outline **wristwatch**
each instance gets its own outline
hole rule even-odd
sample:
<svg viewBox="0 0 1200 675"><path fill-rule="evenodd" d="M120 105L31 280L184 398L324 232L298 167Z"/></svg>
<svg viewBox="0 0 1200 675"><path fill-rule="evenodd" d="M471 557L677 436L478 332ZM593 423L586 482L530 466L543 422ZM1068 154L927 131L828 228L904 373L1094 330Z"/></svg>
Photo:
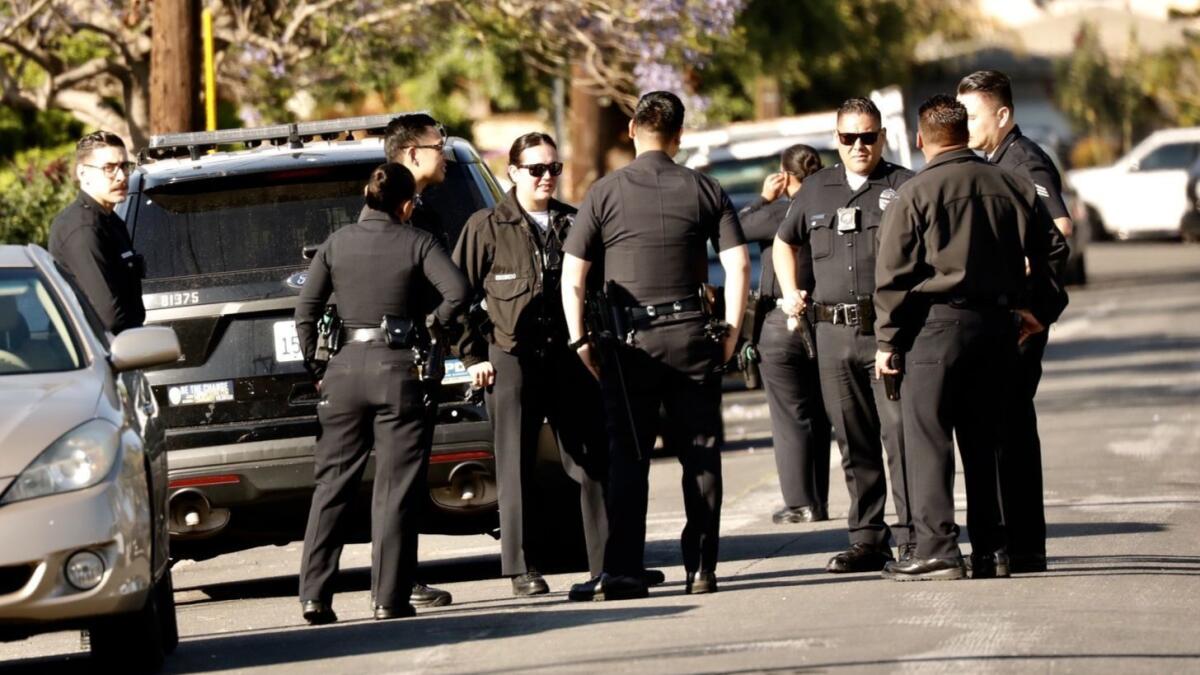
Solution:
<svg viewBox="0 0 1200 675"><path fill-rule="evenodd" d="M590 344L590 337L585 334L578 339L567 343L567 347L574 351L576 351L586 344Z"/></svg>

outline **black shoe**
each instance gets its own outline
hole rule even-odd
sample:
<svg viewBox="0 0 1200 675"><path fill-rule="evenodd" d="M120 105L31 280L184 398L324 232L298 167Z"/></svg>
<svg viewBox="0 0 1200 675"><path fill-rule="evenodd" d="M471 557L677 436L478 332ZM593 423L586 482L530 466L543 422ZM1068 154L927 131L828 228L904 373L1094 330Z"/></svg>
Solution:
<svg viewBox="0 0 1200 675"><path fill-rule="evenodd" d="M411 605L422 607L437 607L450 605L452 601L452 596L450 592L435 588L419 583L414 583L412 589L410 600Z"/></svg>
<svg viewBox="0 0 1200 675"><path fill-rule="evenodd" d="M549 593L549 588L541 574L534 570L530 570L523 574L512 577L512 589L513 595L519 597L540 595Z"/></svg>
<svg viewBox="0 0 1200 675"><path fill-rule="evenodd" d="M899 581L926 580L956 580L966 578L966 567L962 556L954 556L939 558L919 558L915 557L906 562L888 562L881 573L884 578Z"/></svg>
<svg viewBox="0 0 1200 675"><path fill-rule="evenodd" d="M412 617L416 615L416 610L411 604L388 607L376 604L373 608L373 615L375 620L386 620Z"/></svg>
<svg viewBox="0 0 1200 675"><path fill-rule="evenodd" d="M572 601L596 601L634 599L644 598L648 597L648 588L641 578L630 576L615 576L604 573L583 583L573 585L568 595L568 599Z"/></svg>
<svg viewBox="0 0 1200 675"><path fill-rule="evenodd" d="M818 522L827 520L828 518L824 510L813 506L789 507L786 506L772 514L772 522L776 524L784 524Z"/></svg>
<svg viewBox="0 0 1200 675"><path fill-rule="evenodd" d="M665 575L661 570L655 569L645 569L641 572L640 576L642 580L647 587L651 587L659 585L665 582Z"/></svg>
<svg viewBox="0 0 1200 675"><path fill-rule="evenodd" d="M826 567L826 571L832 573L844 573L878 571L882 570L887 563L895 559L889 546L877 546L859 542L851 545L848 550L838 554L829 560Z"/></svg>
<svg viewBox="0 0 1200 675"><path fill-rule="evenodd" d="M717 580L714 572L710 571L701 571L693 573L688 573L687 580L685 586L685 592L688 594L699 594L714 593L718 591Z"/></svg>
<svg viewBox="0 0 1200 675"><path fill-rule="evenodd" d="M306 622L311 625L324 625L333 623L337 621L337 617L331 607L331 603L323 601L307 600L309 601L302 601L302 615Z"/></svg>
<svg viewBox="0 0 1200 675"><path fill-rule="evenodd" d="M1001 550L993 554L972 554L967 564L971 572L970 577L973 579L1006 578L1010 577L1010 563L1008 555Z"/></svg>
<svg viewBox="0 0 1200 675"><path fill-rule="evenodd" d="M916 556L916 546L915 542L910 542L900 546L899 549L900 556L899 557L899 562L907 562Z"/></svg>
<svg viewBox="0 0 1200 675"><path fill-rule="evenodd" d="M1013 574L1038 573L1047 571L1047 565L1045 553L1037 553L1035 554L1011 554L1009 557L1009 571Z"/></svg>

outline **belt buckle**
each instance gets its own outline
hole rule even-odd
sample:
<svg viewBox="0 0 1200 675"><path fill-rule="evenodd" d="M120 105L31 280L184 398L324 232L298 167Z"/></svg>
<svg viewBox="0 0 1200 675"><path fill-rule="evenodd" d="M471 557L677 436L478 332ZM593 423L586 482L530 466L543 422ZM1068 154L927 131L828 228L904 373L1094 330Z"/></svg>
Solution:
<svg viewBox="0 0 1200 675"><path fill-rule="evenodd" d="M844 304L843 314L846 325L857 325L860 323L859 308L858 304Z"/></svg>

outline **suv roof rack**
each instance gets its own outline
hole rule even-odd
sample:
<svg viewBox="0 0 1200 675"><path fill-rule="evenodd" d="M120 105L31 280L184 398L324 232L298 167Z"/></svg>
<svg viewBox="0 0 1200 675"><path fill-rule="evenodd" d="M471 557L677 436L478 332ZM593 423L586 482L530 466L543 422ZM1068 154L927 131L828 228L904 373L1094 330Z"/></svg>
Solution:
<svg viewBox="0 0 1200 675"><path fill-rule="evenodd" d="M247 148L257 147L267 143L278 146L286 143L292 148L298 149L315 139L332 140L355 131L361 131L369 135L382 135L388 124L396 118L409 115L428 114L427 110L400 113L365 116L247 128L165 134L152 136L147 147L138 153L139 162L189 155L192 160L198 160L209 151L221 146L241 144Z"/></svg>

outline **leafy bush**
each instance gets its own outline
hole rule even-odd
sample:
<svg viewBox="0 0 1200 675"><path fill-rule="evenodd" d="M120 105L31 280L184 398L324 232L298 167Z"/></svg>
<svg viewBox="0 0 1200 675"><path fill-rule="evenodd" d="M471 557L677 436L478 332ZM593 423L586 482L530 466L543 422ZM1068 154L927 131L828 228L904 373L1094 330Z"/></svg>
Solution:
<svg viewBox="0 0 1200 675"><path fill-rule="evenodd" d="M50 225L55 216L77 196L77 189L71 173L71 164L69 154L40 162L36 157L0 170L0 192L6 196L0 202L0 243L11 244L23 244L31 243L47 246Z"/></svg>

